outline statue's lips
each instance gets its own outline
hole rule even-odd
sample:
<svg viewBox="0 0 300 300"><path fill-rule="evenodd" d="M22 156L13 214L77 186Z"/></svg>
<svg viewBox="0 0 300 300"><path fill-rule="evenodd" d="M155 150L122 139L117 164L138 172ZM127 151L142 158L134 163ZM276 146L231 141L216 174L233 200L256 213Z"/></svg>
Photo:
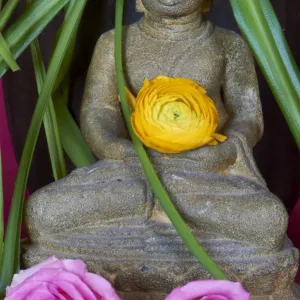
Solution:
<svg viewBox="0 0 300 300"><path fill-rule="evenodd" d="M181 0L159 0L160 3L166 6L173 6L177 5L180 1Z"/></svg>

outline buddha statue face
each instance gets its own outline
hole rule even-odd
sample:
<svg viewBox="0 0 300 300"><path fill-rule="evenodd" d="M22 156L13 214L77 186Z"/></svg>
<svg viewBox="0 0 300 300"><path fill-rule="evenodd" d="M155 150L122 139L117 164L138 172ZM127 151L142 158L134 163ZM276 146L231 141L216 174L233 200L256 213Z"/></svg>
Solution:
<svg viewBox="0 0 300 300"><path fill-rule="evenodd" d="M169 17L179 17L188 15L196 11L206 11L212 2L212 0L137 0L137 4L138 10L143 11L147 11L155 15Z"/></svg>

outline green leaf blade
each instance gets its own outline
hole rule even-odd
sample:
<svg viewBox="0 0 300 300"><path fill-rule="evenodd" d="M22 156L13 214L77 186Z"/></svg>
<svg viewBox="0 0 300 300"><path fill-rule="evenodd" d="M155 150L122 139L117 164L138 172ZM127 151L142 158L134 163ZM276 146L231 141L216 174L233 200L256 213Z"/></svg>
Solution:
<svg viewBox="0 0 300 300"><path fill-rule="evenodd" d="M0 32L0 55L13 72L20 70L20 69L11 52L2 34Z"/></svg>
<svg viewBox="0 0 300 300"><path fill-rule="evenodd" d="M19 4L19 0L10 0L6 3L5 7L1 10L0 15L0 32L2 32L2 31L6 25L11 16L15 10L18 4ZM2 0L0 5L1 7L2 5Z"/></svg>
<svg viewBox="0 0 300 300"><path fill-rule="evenodd" d="M17 21L12 25L8 29L4 34L4 37L12 53L14 58L17 59L30 44L31 42L35 40L38 36L52 20L70 0L40 0L38 1L34 1ZM8 67L4 60L0 58L0 78L7 72Z"/></svg>
<svg viewBox="0 0 300 300"><path fill-rule="evenodd" d="M62 96L57 93L54 97L54 105L58 123L59 130L63 147L68 156L72 162L77 168L91 165L96 162L95 158L93 154L86 143L82 135L80 130L67 107L67 101Z"/></svg>
<svg viewBox="0 0 300 300"><path fill-rule="evenodd" d="M67 175L67 171L66 164L62 147L58 128L57 121L52 98L48 99L48 106L45 113L43 122L45 130L52 168L53 176L55 180L61 179ZM38 91L40 93L43 85L46 74L44 65L38 41L36 40L30 45L33 62Z"/></svg>
<svg viewBox="0 0 300 300"><path fill-rule="evenodd" d="M292 56L285 39L276 16L269 0L230 0L237 22L244 36L248 42L267 81L287 122L297 144L300 150L300 81L299 70Z"/></svg>
<svg viewBox="0 0 300 300"><path fill-rule="evenodd" d="M69 19L65 20L65 25L60 38L58 42L56 50L50 63L48 72L45 79L44 84L37 102L26 139L24 149L21 158L12 201L10 214L9 216L3 252L3 262L1 267L0 280L0 290L3 295L6 288L10 283L15 272L18 258L18 253L19 247L16 246L20 243L20 226L22 217L23 201L27 179L34 150L45 111L48 104L47 100L50 98L56 77L58 73L66 52L70 44L73 32L80 21L82 14L86 4L87 0L81 0L76 3L70 15Z"/></svg>

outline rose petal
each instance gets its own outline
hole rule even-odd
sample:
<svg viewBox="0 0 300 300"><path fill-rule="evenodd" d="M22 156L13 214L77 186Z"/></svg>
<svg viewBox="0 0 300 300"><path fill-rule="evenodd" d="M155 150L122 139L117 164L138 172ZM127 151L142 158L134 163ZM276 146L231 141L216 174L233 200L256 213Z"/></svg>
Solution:
<svg viewBox="0 0 300 300"><path fill-rule="evenodd" d="M57 300L57 298L49 291L48 287L48 283L42 283L28 295L27 294L26 299L27 300ZM25 298L23 298L19 300L25 299Z"/></svg>
<svg viewBox="0 0 300 300"><path fill-rule="evenodd" d="M7 291L7 295L12 295L10 294L17 292L15 291L22 290L26 285L26 288L32 284L32 285L37 283L40 284L43 282L47 282L49 283L59 271L59 269L40 269L39 271L29 277L20 284L12 288L8 288Z"/></svg>
<svg viewBox="0 0 300 300"><path fill-rule="evenodd" d="M180 288L175 289L171 294L167 296L166 300L190 300L197 299L200 297L211 296L216 295L225 297L225 300L250 300L250 295L245 291L240 283L233 282L229 281L224 281L207 280L203 281L198 281L192 282Z"/></svg>
<svg viewBox="0 0 300 300"><path fill-rule="evenodd" d="M7 291L7 295L5 299L6 300L19 300L26 299L27 296L34 290L40 286L44 282L36 281L30 281L28 282L23 282L22 284L22 288L18 288L18 287L12 289L8 289Z"/></svg>
<svg viewBox="0 0 300 300"><path fill-rule="evenodd" d="M47 266L47 268L56 269L63 269L77 275L82 278L83 278L87 270L86 266L84 262L80 260L74 260L66 259L64 260L60 260L52 263Z"/></svg>
<svg viewBox="0 0 300 300"><path fill-rule="evenodd" d="M201 300L231 300L227 297L218 295L212 295L210 296L206 296L201 298Z"/></svg>
<svg viewBox="0 0 300 300"><path fill-rule="evenodd" d="M83 280L78 276L65 270L60 270L53 278L51 283L55 286L60 286L60 281L61 282L66 282L74 286L79 293L85 298L83 299L92 300L97 300L96 296L85 281L85 277Z"/></svg>
<svg viewBox="0 0 300 300"><path fill-rule="evenodd" d="M66 293L71 299L76 300L90 300L93 298L84 298L76 288L74 285L66 281L56 281L52 284L56 286ZM95 297L93 300L96 299Z"/></svg>
<svg viewBox="0 0 300 300"><path fill-rule="evenodd" d="M15 282L13 286L7 288L7 295L6 300L38 299L81 300L120 300L120 299L109 282L100 276L93 274L87 272L86 266L81 260L59 260L54 257L52 257L47 260L32 268L21 272L19 276L15 276Z"/></svg>
<svg viewBox="0 0 300 300"><path fill-rule="evenodd" d="M13 288L20 284L29 277L33 275L35 273L40 269L45 267L50 264L54 262L57 262L58 260L55 256L51 256L46 260L26 270L22 270L19 274L14 275L12 283L10 287Z"/></svg>
<svg viewBox="0 0 300 300"><path fill-rule="evenodd" d="M62 300L70 300L70 297L68 296L64 293L62 295L62 293L58 291L57 287L53 286L55 285L49 284L49 286L48 287L50 292L55 296L56 296L57 299Z"/></svg>
<svg viewBox="0 0 300 300"><path fill-rule="evenodd" d="M120 300L120 298L115 291L112 286L107 280L102 277L95 274L89 273L88 272L85 276L84 280L89 286L92 289L100 296L104 298L102 299L101 297L101 300Z"/></svg>

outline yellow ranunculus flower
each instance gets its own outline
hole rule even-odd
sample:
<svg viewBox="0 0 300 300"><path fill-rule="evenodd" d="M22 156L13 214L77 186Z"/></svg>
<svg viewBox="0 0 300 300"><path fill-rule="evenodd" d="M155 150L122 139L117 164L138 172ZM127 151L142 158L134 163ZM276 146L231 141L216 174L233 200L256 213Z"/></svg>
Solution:
<svg viewBox="0 0 300 300"><path fill-rule="evenodd" d="M219 120L217 110L215 104L207 95L205 89L192 80L181 78L171 78L163 76L159 76L150 81L146 79L143 86L139 92L135 100L128 90L127 93L130 104L135 108L131 118L132 125L135 133L146 146L162 153L176 153L197 148L206 145L216 145L219 141L223 141L227 138L219 134L215 133Z"/></svg>

